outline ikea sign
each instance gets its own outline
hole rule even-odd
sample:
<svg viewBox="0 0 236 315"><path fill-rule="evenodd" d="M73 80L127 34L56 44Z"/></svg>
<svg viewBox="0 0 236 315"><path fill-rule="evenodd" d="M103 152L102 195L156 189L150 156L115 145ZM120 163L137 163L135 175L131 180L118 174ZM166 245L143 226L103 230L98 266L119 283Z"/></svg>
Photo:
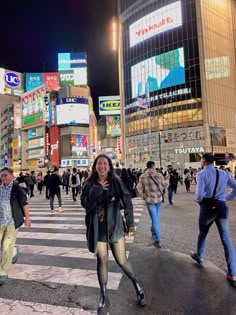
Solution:
<svg viewBox="0 0 236 315"><path fill-rule="evenodd" d="M99 97L99 114L102 115L108 116L111 115L120 115L121 111L120 96L105 96L103 97Z"/></svg>

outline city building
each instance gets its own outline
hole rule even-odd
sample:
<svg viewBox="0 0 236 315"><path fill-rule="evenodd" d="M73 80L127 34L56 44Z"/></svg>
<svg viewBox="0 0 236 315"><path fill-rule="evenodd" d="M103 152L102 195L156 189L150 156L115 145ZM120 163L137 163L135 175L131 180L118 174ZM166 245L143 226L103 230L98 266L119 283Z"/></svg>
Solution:
<svg viewBox="0 0 236 315"><path fill-rule="evenodd" d="M236 42L235 1L231 0L164 0L160 1L154 0L145 1L141 0L118 0L118 8L120 25L119 30L119 62L120 88L124 134L123 157L127 166L137 167L142 166L150 159L155 160L157 165L165 166L172 163L175 167L200 166L200 157L203 152L211 152L231 159L236 155L236 57Z"/></svg>

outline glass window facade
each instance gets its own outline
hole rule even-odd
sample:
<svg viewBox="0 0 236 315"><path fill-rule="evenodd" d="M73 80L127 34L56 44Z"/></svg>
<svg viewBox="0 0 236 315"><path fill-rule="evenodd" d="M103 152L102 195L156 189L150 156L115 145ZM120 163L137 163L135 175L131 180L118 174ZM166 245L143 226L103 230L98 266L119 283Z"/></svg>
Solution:
<svg viewBox="0 0 236 315"><path fill-rule="evenodd" d="M170 130L182 129L184 133L185 128L197 126L203 126L199 53L196 9L195 0L184 0L180 1L172 0L137 1L121 0L119 8L122 33L120 38L121 44L123 89L123 100L125 124L126 149L126 162L131 165L137 164L141 165L151 156L157 159L160 153L159 147L155 147L150 139L146 146L133 150L127 147L132 136L138 135L152 139L155 133ZM174 152L174 144L171 140L170 143L164 143L162 147L165 156L170 157L170 152ZM165 159L167 164L169 159Z"/></svg>

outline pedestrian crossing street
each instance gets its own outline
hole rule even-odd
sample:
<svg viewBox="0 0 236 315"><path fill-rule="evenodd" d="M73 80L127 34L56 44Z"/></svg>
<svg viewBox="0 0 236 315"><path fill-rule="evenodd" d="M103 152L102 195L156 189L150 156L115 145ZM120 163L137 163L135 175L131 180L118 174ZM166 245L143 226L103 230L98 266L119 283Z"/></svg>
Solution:
<svg viewBox="0 0 236 315"><path fill-rule="evenodd" d="M89 289L99 289L96 270L96 257L87 250L87 246L84 221L85 213L79 202L73 202L71 198L66 198L63 191L62 196L64 212L53 215L50 213L49 200L46 200L44 195L37 195L29 201L29 205L32 225L31 229L20 228L17 237L17 243L19 246L19 257L17 263L11 267L8 281L14 281L26 284L34 282L45 284L63 285ZM13 305L11 299L3 298L0 291L0 309L11 307L11 311L6 312L6 314L16 315L29 314L37 314L37 309L51 309L47 314L91 314L90 312L75 308L71 308L62 306L54 306L54 300L47 304L38 303L40 299L28 296L26 301L19 299L15 297ZM115 264L114 258L109 250L109 276L108 289L113 290L117 290L123 275L119 267ZM143 202L138 198L133 199L135 224L137 226L141 218L142 212L144 207ZM127 256L131 252L134 237L127 238ZM57 206L57 198L54 199L55 209ZM4 288L8 286L8 282L5 283Z"/></svg>

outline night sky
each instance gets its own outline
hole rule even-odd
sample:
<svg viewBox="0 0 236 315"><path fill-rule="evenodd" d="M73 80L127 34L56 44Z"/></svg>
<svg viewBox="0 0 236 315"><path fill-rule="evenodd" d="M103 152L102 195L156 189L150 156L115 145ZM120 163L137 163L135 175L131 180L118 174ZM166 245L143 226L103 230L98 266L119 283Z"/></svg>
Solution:
<svg viewBox="0 0 236 315"><path fill-rule="evenodd" d="M116 0L43 0L39 1L25 0L11 0L1 2L0 32L1 36L0 59L0 67L21 72L46 72L57 71L57 52L72 52L83 51L87 52L88 58L88 83L91 87L91 91L95 106L99 95L118 95L118 82L116 68L117 64L115 55L111 48L111 19L116 13Z"/></svg>

